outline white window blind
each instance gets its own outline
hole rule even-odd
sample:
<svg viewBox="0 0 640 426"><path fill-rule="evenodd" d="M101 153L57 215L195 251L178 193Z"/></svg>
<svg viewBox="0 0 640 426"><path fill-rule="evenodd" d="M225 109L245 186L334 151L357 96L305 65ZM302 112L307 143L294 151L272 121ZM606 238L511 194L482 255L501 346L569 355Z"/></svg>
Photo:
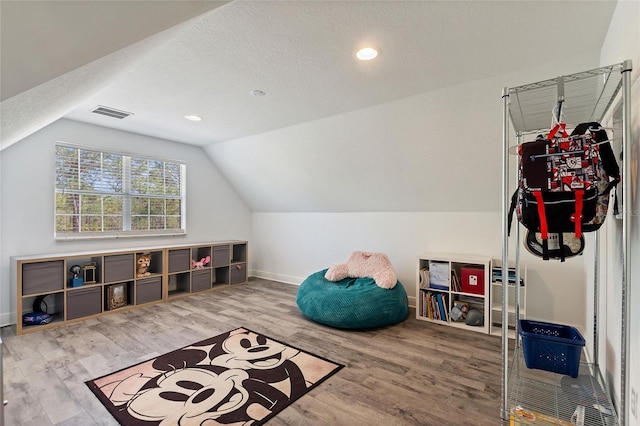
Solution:
<svg viewBox="0 0 640 426"><path fill-rule="evenodd" d="M185 185L186 165L182 162L136 156L62 144L56 144L55 213L55 234L57 238L123 236L127 235L186 234L185 217Z"/></svg>

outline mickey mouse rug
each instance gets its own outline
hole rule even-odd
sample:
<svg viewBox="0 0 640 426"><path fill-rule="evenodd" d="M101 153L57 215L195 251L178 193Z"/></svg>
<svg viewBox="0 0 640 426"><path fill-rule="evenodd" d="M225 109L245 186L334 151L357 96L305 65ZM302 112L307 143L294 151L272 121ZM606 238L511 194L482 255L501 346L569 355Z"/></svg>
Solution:
<svg viewBox="0 0 640 426"><path fill-rule="evenodd" d="M293 347L244 328L239 328L96 379L87 381L87 385L119 423L126 426L211 425L261 425L313 388L340 370L344 366Z"/></svg>

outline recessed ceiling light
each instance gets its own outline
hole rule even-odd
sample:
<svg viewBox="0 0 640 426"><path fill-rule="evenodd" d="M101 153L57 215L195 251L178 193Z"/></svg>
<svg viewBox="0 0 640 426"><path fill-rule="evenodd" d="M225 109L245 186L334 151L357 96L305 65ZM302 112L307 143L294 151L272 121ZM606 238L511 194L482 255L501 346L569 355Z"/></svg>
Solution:
<svg viewBox="0 0 640 426"><path fill-rule="evenodd" d="M358 59L366 61L374 59L378 55L378 51L375 49L370 47L366 47L361 49L356 52L356 56Z"/></svg>
<svg viewBox="0 0 640 426"><path fill-rule="evenodd" d="M203 119L199 116L195 115L185 115L184 118L191 121L200 121Z"/></svg>
<svg viewBox="0 0 640 426"><path fill-rule="evenodd" d="M257 89L250 92L253 96L264 96L267 94L264 91Z"/></svg>

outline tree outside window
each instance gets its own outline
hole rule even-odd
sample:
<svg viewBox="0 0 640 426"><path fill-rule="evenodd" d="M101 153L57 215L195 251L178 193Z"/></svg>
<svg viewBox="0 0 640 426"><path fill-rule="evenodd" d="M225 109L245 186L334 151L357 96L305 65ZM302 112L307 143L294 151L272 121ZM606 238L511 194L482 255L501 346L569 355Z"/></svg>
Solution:
<svg viewBox="0 0 640 426"><path fill-rule="evenodd" d="M127 155L62 144L56 144L55 229L56 237L91 236L147 235L152 234L185 233L185 185L186 165L181 162Z"/></svg>

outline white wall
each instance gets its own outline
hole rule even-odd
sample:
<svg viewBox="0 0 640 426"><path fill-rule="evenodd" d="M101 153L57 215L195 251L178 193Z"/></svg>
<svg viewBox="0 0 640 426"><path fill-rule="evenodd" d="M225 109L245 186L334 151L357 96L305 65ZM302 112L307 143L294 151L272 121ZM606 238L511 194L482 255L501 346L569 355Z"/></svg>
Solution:
<svg viewBox="0 0 640 426"><path fill-rule="evenodd" d="M499 229L499 214L495 212L476 213L471 221L467 213L388 213L253 213L252 247L261 255L252 260L250 266L257 275L297 284L313 272L330 267L333 263L344 262L352 251L357 250L386 252L393 264L400 279L410 296L415 296L416 267L419 254L426 252L458 252L461 245L468 247L466 254L487 254L495 251L495 229Z"/></svg>
<svg viewBox="0 0 640 426"><path fill-rule="evenodd" d="M640 312L637 308L640 304L640 265L637 261L640 250L640 200L638 171L640 160L640 1L619 0L609 30L601 51L600 65L604 66L621 62L630 58L633 63L631 98L631 139L624 154L630 157L632 174L631 187L631 220L629 224L631 236L630 242L632 263L629 267L630 291L627 295L630 316L630 320L627 324L629 335L629 369L626 373L630 391L628 395L630 399L626 407L625 418L628 425L640 424L640 401L638 395L640 391L640 367L637 362L640 357ZM622 281L621 271L623 259L621 232L623 228L619 220L608 224L606 240L602 242L606 251L607 258L605 264L609 268L604 273L607 285L599 297L606 298L605 322L601 327L600 357L606 368L604 375L608 378L616 406L620 408L621 384L620 376L622 371L620 338L622 330L622 318L620 306L622 291L621 285ZM635 405L635 413L630 412Z"/></svg>
<svg viewBox="0 0 640 426"><path fill-rule="evenodd" d="M479 212L473 213L455 212L433 213L424 212L404 213L385 212L381 213L254 213L251 247L257 254L250 258L250 267L253 275L299 285L311 273L330 267L333 263L344 262L353 250L380 251L388 255L402 284L415 305L417 262L418 256L423 252L477 254L501 258L500 212ZM523 260L529 268L527 287L527 313L529 317L542 320L553 320L582 327L582 308L585 302L582 287L584 279L582 261L576 258L567 260L561 269L554 269L546 262L535 258L527 253L523 253Z"/></svg>
<svg viewBox="0 0 640 426"><path fill-rule="evenodd" d="M415 295L417 256L425 251L486 254L497 258L501 256L500 199L502 131L502 87L523 84L564 74L597 67L598 55L589 56L464 84L353 112L226 143L210 145L205 149L241 193L251 194L260 179L269 184L266 195L258 196L253 217L251 269L254 275L297 284L311 273L345 260L352 250L383 251L390 257L401 281L411 297ZM584 328L584 266L581 258L569 259L562 268L526 254L522 255L529 268L527 313L530 318L560 322ZM289 200L277 205L278 211L260 211L263 196ZM376 132L368 132L361 138L363 123L375 123ZM394 180L391 186L379 181Z"/></svg>
<svg viewBox="0 0 640 426"><path fill-rule="evenodd" d="M59 120L15 144L3 150L0 167L1 173L0 202L3 208L0 212L1 253L0 300L0 324L5 325L15 322L16 283L10 282L10 256L58 253L77 251L128 248L153 245L190 243L234 239L250 240L251 234L251 214L246 205L238 196L204 153L201 148L67 120ZM174 237L127 238L99 240L54 241L53 223L55 160L54 144L56 140L113 150L157 156L187 161L187 235Z"/></svg>

